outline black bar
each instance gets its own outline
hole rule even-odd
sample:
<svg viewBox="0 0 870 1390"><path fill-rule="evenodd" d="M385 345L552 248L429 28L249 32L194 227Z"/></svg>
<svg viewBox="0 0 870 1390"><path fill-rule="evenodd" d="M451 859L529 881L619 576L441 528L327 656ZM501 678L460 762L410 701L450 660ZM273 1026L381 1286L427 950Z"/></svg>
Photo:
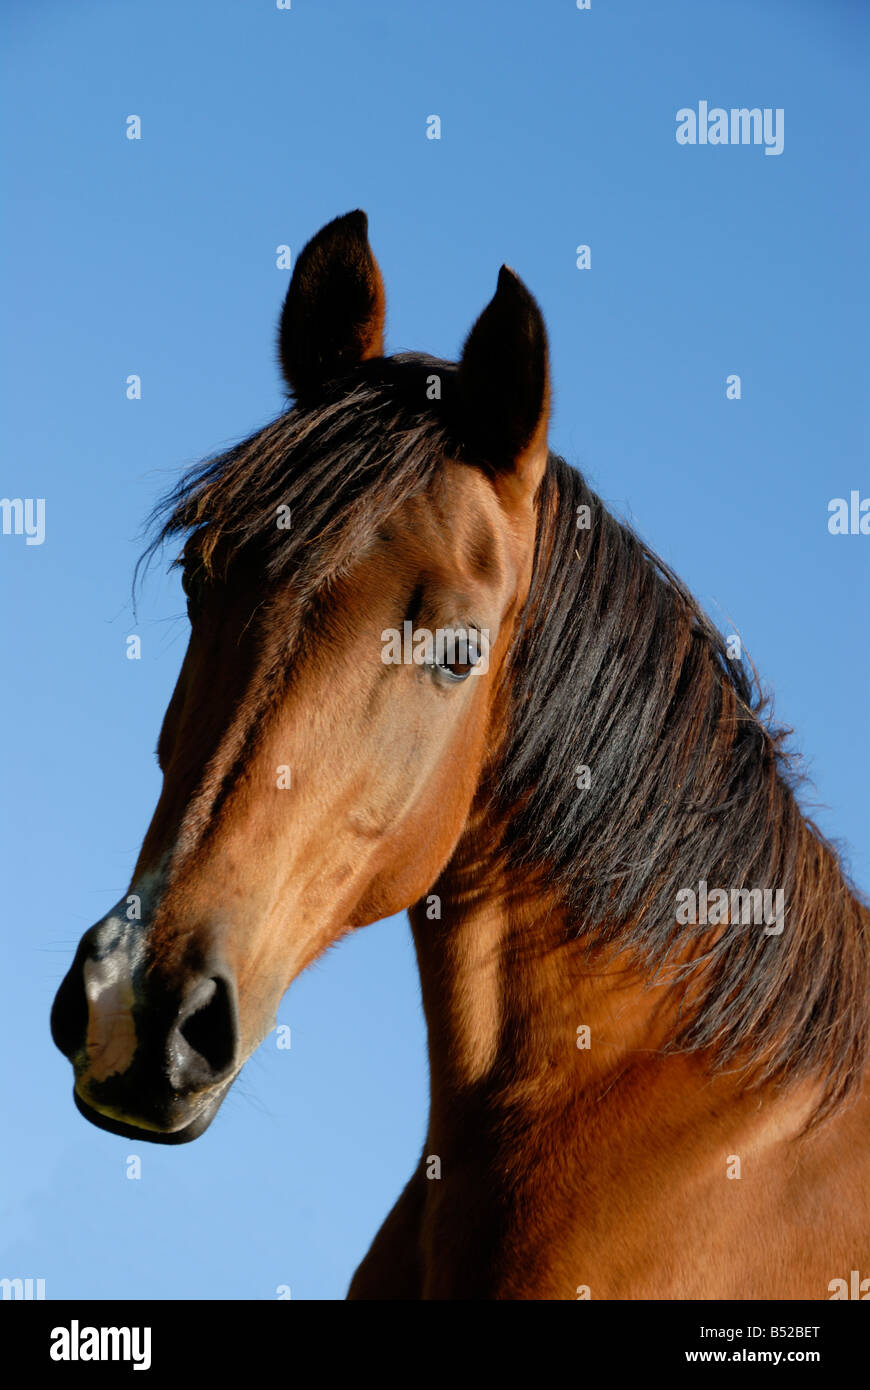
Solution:
<svg viewBox="0 0 870 1390"><path fill-rule="evenodd" d="M62 1381L72 1375L134 1375L134 1356L143 1364L139 1375L220 1374L256 1375L258 1382L273 1381L280 1367L290 1377L305 1364L328 1364L334 1375L336 1353L345 1349L363 1374L360 1352L369 1337L380 1355L411 1373L413 1364L440 1352L456 1366L465 1358L452 1334L458 1328L471 1333L470 1347L495 1359L522 1339L555 1371L548 1354L557 1348L539 1338L565 1335L576 1377L593 1369L615 1373L686 1368L703 1376L710 1365L720 1364L733 1373L747 1366L764 1365L777 1370L796 1364L829 1376L864 1364L870 1323L865 1310L835 1302L581 1302L542 1313L529 1309L530 1323L500 1323L502 1314L495 1308L491 1325L482 1310L442 1308L435 1324L426 1313L417 1325L408 1304L382 1311L352 1305L347 1309L305 1301L21 1301L0 1303L3 1362ZM347 1330L353 1340L321 1344L308 1341L327 1326L329 1331ZM85 1360L90 1350L127 1355L128 1359ZM120 1329L97 1339L90 1329ZM53 1359L54 1352L78 1359Z"/></svg>

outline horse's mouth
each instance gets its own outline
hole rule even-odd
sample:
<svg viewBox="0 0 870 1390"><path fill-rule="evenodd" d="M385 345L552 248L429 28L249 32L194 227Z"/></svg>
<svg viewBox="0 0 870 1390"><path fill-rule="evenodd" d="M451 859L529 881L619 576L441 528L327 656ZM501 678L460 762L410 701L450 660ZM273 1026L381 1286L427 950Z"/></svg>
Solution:
<svg viewBox="0 0 870 1390"><path fill-rule="evenodd" d="M160 1144L178 1145L189 1142L201 1136L213 1120L234 1078L230 1078L217 1094L210 1098L186 1125L172 1130L163 1130L145 1125L139 1125L96 1109L84 1101L74 1086L73 1097L77 1108L84 1117L97 1127L124 1138Z"/></svg>

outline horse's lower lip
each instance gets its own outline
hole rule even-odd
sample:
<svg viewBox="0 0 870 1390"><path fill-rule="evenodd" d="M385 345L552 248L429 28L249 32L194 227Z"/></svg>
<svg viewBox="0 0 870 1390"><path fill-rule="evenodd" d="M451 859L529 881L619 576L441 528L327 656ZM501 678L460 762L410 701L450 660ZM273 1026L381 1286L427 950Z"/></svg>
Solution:
<svg viewBox="0 0 870 1390"><path fill-rule="evenodd" d="M97 1127L124 1138L161 1144L177 1145L189 1142L199 1137L210 1125L231 1083L229 1081L195 1116L188 1124L178 1129L167 1131L137 1125L104 1113L90 1106L74 1087L73 1096L77 1108L86 1119Z"/></svg>

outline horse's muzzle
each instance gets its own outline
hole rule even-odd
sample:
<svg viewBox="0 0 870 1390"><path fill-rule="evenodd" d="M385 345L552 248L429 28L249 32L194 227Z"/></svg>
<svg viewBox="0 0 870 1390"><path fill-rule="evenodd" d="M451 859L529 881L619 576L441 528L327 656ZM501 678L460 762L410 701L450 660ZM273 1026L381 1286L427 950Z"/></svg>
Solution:
<svg viewBox="0 0 870 1390"><path fill-rule="evenodd" d="M112 916L84 935L71 968L58 990L50 1016L53 1041L74 1066L74 1099L81 1113L95 1125L125 1137L160 1143L185 1143L199 1136L209 1125L240 1067L238 1011L234 974L219 960L212 958L178 968L173 979L146 969L141 933Z"/></svg>

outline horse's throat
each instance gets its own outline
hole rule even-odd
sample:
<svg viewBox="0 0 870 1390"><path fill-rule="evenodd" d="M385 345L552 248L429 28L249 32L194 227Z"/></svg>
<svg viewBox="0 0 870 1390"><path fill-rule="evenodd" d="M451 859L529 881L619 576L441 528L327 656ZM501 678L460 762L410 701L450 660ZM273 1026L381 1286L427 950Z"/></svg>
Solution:
<svg viewBox="0 0 870 1390"><path fill-rule="evenodd" d="M433 1124L461 1125L471 1103L491 1112L524 1111L531 1122L575 1107L582 1094L593 1100L638 1059L645 1061L664 1046L670 1013L677 1006L664 987L653 988L626 957L590 960L554 901L524 899L500 891L472 894L442 880L435 895L441 916L432 916L432 895L411 913L429 1036Z"/></svg>

